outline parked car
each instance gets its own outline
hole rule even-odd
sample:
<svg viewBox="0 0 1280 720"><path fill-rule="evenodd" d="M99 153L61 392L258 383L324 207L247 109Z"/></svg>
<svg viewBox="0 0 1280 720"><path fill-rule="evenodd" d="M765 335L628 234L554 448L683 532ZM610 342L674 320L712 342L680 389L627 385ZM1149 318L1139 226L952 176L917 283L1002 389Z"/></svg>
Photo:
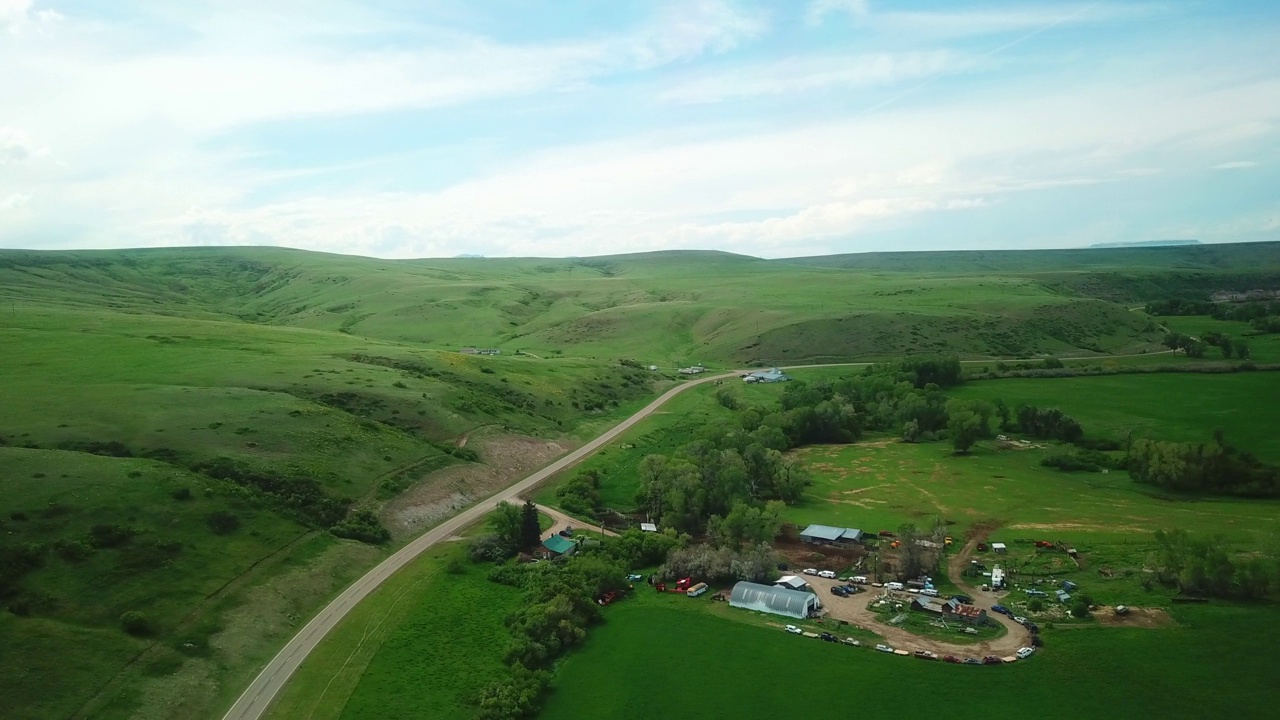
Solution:
<svg viewBox="0 0 1280 720"><path fill-rule="evenodd" d="M978 551L982 551L985 552L988 548L987 544L985 543L978 543L976 547Z"/></svg>
<svg viewBox="0 0 1280 720"><path fill-rule="evenodd" d="M924 650L919 650L914 653L914 656L919 659L934 660L938 660L938 655L932 652Z"/></svg>
<svg viewBox="0 0 1280 720"><path fill-rule="evenodd" d="M833 586L829 589L831 593L840 597L848 597L849 593L843 586Z"/></svg>
<svg viewBox="0 0 1280 720"><path fill-rule="evenodd" d="M829 642L838 642L838 639L832 634L828 632L824 632L820 634L820 638L824 641Z"/></svg>
<svg viewBox="0 0 1280 720"><path fill-rule="evenodd" d="M928 596L933 597L938 597L939 594L936 589L932 588L925 588L920 590L919 589L919 594Z"/></svg>
<svg viewBox="0 0 1280 720"><path fill-rule="evenodd" d="M953 599L963 604L972 605L974 601L972 597L965 595L959 594L957 595L953 595L948 599Z"/></svg>
<svg viewBox="0 0 1280 720"><path fill-rule="evenodd" d="M981 661L976 658L970 657L966 657L963 662L963 664L970 665L981 665L983 661Z"/></svg>
<svg viewBox="0 0 1280 720"><path fill-rule="evenodd" d="M1034 648L1030 647L1023 647L1016 651L1016 656L1020 659L1025 659L1030 657L1035 652Z"/></svg>
<svg viewBox="0 0 1280 720"><path fill-rule="evenodd" d="M643 576L640 574L630 574L625 577L629 581L637 581L643 579Z"/></svg>
<svg viewBox="0 0 1280 720"><path fill-rule="evenodd" d="M802 574L813 576L818 574L817 569L813 568L806 568L802 570Z"/></svg>
<svg viewBox="0 0 1280 720"><path fill-rule="evenodd" d="M827 570L823 570L818 572L818 576L823 578L830 579L835 579L837 574L833 571Z"/></svg>
<svg viewBox="0 0 1280 720"><path fill-rule="evenodd" d="M878 532L878 536L885 537L895 537L895 533L891 531L887 530L882 530Z"/></svg>
<svg viewBox="0 0 1280 720"><path fill-rule="evenodd" d="M1036 597L1040 598L1047 597L1047 593L1043 591L1033 589L1029 589L1024 592L1030 597Z"/></svg>
<svg viewBox="0 0 1280 720"><path fill-rule="evenodd" d="M955 664L958 664L962 661L957 656L951 655L947 655L942 658L943 662Z"/></svg>
<svg viewBox="0 0 1280 720"><path fill-rule="evenodd" d="M889 582L884 585L885 589L896 591L902 591L905 586L900 582Z"/></svg>
<svg viewBox="0 0 1280 720"><path fill-rule="evenodd" d="M802 634L803 631L797 626L788 624L784 628L786 632L793 634Z"/></svg>
<svg viewBox="0 0 1280 720"><path fill-rule="evenodd" d="M866 576L856 575L849 578L848 581L852 583L859 584L868 584L868 579ZM1117 608L1117 612L1120 610Z"/></svg>
<svg viewBox="0 0 1280 720"><path fill-rule="evenodd" d="M888 653L893 653L895 649L890 646L883 644L877 644L874 648L878 651Z"/></svg>
<svg viewBox="0 0 1280 720"><path fill-rule="evenodd" d="M1001 658L994 656L985 656L982 660L982 665L992 665L1001 664L1002 662Z"/></svg>
<svg viewBox="0 0 1280 720"><path fill-rule="evenodd" d="M1000 605L993 605L991 608L992 611L1012 618L1013 614L1011 610L1004 606Z"/></svg>
<svg viewBox="0 0 1280 720"><path fill-rule="evenodd" d="M573 531L571 527L567 527L561 530L558 534L563 537L572 537Z"/></svg>
<svg viewBox="0 0 1280 720"><path fill-rule="evenodd" d="M1014 616L1014 621L1021 625L1025 626L1028 622L1027 618L1020 616Z"/></svg>
<svg viewBox="0 0 1280 720"><path fill-rule="evenodd" d="M851 637L847 637L841 641L844 644L857 647L861 645L860 641L855 639Z"/></svg>

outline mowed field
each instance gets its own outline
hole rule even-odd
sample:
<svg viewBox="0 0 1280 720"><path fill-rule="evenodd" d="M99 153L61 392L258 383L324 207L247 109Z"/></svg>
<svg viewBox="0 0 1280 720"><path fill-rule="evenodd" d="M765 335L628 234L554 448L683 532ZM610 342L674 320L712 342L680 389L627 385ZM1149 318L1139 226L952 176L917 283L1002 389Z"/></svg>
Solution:
<svg viewBox="0 0 1280 720"><path fill-rule="evenodd" d="M1177 608L1173 614L1176 625L1166 629L1127 629L1097 626L1046 632L1046 648L1028 661L997 667L951 665L886 655L867 647L856 648L790 635L779 629L723 617L709 599L641 594L608 609L606 623L593 631L584 648L570 655L559 667L542 719L557 720L587 717L642 720L671 713L764 720L795 713L800 706L819 713L890 717L924 711L956 718L988 718L993 712L1043 718L1122 717L1200 718L1209 717L1269 718L1280 696L1274 682L1272 638L1280 629L1280 613L1228 605Z"/></svg>

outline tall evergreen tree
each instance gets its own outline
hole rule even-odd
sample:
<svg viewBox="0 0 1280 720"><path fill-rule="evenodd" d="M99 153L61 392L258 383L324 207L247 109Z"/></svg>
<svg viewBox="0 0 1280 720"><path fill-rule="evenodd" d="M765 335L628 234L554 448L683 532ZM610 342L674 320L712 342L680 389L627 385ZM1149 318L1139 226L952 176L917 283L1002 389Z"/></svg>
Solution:
<svg viewBox="0 0 1280 720"><path fill-rule="evenodd" d="M541 533L537 508L531 501L527 501L522 508L521 514L520 535L519 545L521 550L528 552L537 547L541 539Z"/></svg>

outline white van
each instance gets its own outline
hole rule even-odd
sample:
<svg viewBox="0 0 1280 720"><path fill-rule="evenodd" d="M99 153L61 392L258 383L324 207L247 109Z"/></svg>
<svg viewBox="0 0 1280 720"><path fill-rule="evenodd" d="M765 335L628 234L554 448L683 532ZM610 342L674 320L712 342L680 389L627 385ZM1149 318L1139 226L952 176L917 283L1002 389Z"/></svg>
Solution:
<svg viewBox="0 0 1280 720"><path fill-rule="evenodd" d="M919 594L928 596L933 597L938 597L939 594L937 590L932 588L920 589Z"/></svg>
<svg viewBox="0 0 1280 720"><path fill-rule="evenodd" d="M867 584L869 579L865 576L852 576L848 581L857 584Z"/></svg>
<svg viewBox="0 0 1280 720"><path fill-rule="evenodd" d="M887 582L884 587L889 590L900 591L904 590L905 586L900 582Z"/></svg>

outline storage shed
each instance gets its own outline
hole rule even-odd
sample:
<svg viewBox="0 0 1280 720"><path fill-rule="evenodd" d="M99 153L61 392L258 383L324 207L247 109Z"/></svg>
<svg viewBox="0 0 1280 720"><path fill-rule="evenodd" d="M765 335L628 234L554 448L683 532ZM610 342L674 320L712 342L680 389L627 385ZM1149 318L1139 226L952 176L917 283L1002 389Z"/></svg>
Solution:
<svg viewBox="0 0 1280 720"><path fill-rule="evenodd" d="M811 524L800 533L800 539L804 542L812 544L844 544L861 542L863 534L860 529L835 527L816 524Z"/></svg>
<svg viewBox="0 0 1280 720"><path fill-rule="evenodd" d="M991 545L993 551L997 553L1005 553L1007 549L1006 545L1004 543L996 542Z"/></svg>
<svg viewBox="0 0 1280 720"><path fill-rule="evenodd" d="M775 587L780 587L793 590L803 590L808 584L803 578L793 575L788 575L782 577L774 583Z"/></svg>
<svg viewBox="0 0 1280 720"><path fill-rule="evenodd" d="M734 584L729 603L732 607L801 619L808 617L818 606L818 599L814 594L744 581Z"/></svg>

